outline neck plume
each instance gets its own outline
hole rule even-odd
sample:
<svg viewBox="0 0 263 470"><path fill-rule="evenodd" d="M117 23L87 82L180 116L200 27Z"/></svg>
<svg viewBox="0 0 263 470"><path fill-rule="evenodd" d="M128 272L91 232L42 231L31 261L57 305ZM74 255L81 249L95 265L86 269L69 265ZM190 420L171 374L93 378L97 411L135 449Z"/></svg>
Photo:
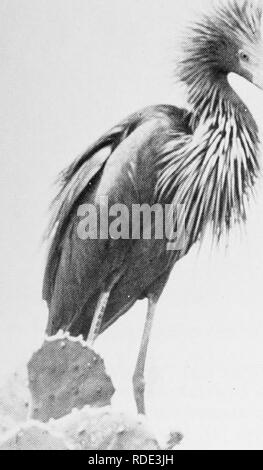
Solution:
<svg viewBox="0 0 263 470"><path fill-rule="evenodd" d="M258 154L258 132L256 124L248 110L229 85L226 78L221 77L216 83L191 97L193 109L190 123L192 132L188 134L176 133L164 149L162 157L159 161L159 173L156 194L159 201L173 202L174 206L183 205L186 219L186 229L189 240L189 246L204 234L207 225L212 225L213 233L218 239L231 228L234 223L246 220L246 201L253 189L259 171Z"/></svg>

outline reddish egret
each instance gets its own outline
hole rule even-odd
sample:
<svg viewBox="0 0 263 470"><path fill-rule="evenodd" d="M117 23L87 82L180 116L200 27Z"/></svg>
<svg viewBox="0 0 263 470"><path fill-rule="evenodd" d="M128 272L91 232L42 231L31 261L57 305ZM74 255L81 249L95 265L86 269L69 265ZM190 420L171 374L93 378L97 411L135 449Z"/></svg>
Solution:
<svg viewBox="0 0 263 470"><path fill-rule="evenodd" d="M144 413L144 372L147 349L157 302L175 264L202 236L207 226L211 226L215 237L220 238L233 224L246 218L246 201L255 183L259 170L257 126L250 112L228 82L228 74L232 72L263 88L262 53L260 30L262 12L259 6L249 1L232 1L215 9L211 16L207 15L189 31L189 36L183 47L183 58L178 62L177 74L188 90L189 109L180 109L171 105L160 105L148 107L128 117L104 135L62 173L60 191L54 203L54 213L50 227L51 242L44 282L44 296L49 308L48 335L54 335L61 329L75 336L80 334L92 341L132 307L138 299L148 298L148 310L133 382L138 413ZM128 208L128 215L135 204L184 206L186 236L183 249L167 250L166 238L102 237L84 240L79 235L79 208L88 203L98 208L102 197L106 197L110 208L119 202Z"/></svg>

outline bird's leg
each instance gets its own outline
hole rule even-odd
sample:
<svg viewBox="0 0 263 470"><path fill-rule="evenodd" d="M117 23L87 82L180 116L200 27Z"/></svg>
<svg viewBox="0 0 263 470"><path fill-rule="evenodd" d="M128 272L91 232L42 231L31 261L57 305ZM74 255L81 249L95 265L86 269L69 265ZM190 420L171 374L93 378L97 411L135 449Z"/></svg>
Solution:
<svg viewBox="0 0 263 470"><path fill-rule="evenodd" d="M137 407L138 414L145 414L145 408L144 397L145 387L144 374L146 358L149 341L156 307L157 301L156 297L149 297L148 302L148 307L144 330L137 361L135 371L133 377L133 386L135 399Z"/></svg>

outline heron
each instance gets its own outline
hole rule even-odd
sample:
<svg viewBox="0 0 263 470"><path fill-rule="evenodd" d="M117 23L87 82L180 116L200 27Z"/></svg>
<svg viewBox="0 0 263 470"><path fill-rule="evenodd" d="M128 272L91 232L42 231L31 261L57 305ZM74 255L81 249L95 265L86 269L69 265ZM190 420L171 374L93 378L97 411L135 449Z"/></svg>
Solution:
<svg viewBox="0 0 263 470"><path fill-rule="evenodd" d="M188 92L188 107L184 109L168 104L149 106L132 114L108 131L60 174L60 187L55 199L48 234L50 242L44 279L43 296L48 305L49 315L46 333L51 336L62 330L83 338L91 343L134 305L138 300L147 299L148 305L143 333L133 379L133 387L138 413L145 414L145 385L144 374L147 351L157 304L176 262L187 254L193 245L201 240L209 226L218 241L234 224L245 222L247 215L247 202L254 188L260 172L259 129L249 109L231 86L228 78L230 73L235 73L258 87L263 89L261 26L262 8L258 2L232 0L214 7L212 14L206 14L189 29L187 39L182 46L183 54L177 65L176 74ZM107 197L109 205L122 204L130 211L135 204L184 206L185 244L180 249L168 250L165 238L101 237L84 240L78 236L79 209L87 203L99 208L102 197Z"/></svg>

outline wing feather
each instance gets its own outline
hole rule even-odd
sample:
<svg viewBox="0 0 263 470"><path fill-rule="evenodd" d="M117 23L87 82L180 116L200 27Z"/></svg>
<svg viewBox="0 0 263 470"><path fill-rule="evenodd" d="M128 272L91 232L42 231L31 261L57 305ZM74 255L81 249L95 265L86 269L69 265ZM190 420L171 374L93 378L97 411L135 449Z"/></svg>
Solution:
<svg viewBox="0 0 263 470"><path fill-rule="evenodd" d="M103 136L78 159L60 174L59 180L61 188L52 205L52 216L44 239L51 239L43 286L43 299L50 303L54 286L57 270L61 254L61 246L69 218L80 196L88 187L92 188L97 176L99 175L111 154L120 143L129 133L134 126L137 117L132 116Z"/></svg>

